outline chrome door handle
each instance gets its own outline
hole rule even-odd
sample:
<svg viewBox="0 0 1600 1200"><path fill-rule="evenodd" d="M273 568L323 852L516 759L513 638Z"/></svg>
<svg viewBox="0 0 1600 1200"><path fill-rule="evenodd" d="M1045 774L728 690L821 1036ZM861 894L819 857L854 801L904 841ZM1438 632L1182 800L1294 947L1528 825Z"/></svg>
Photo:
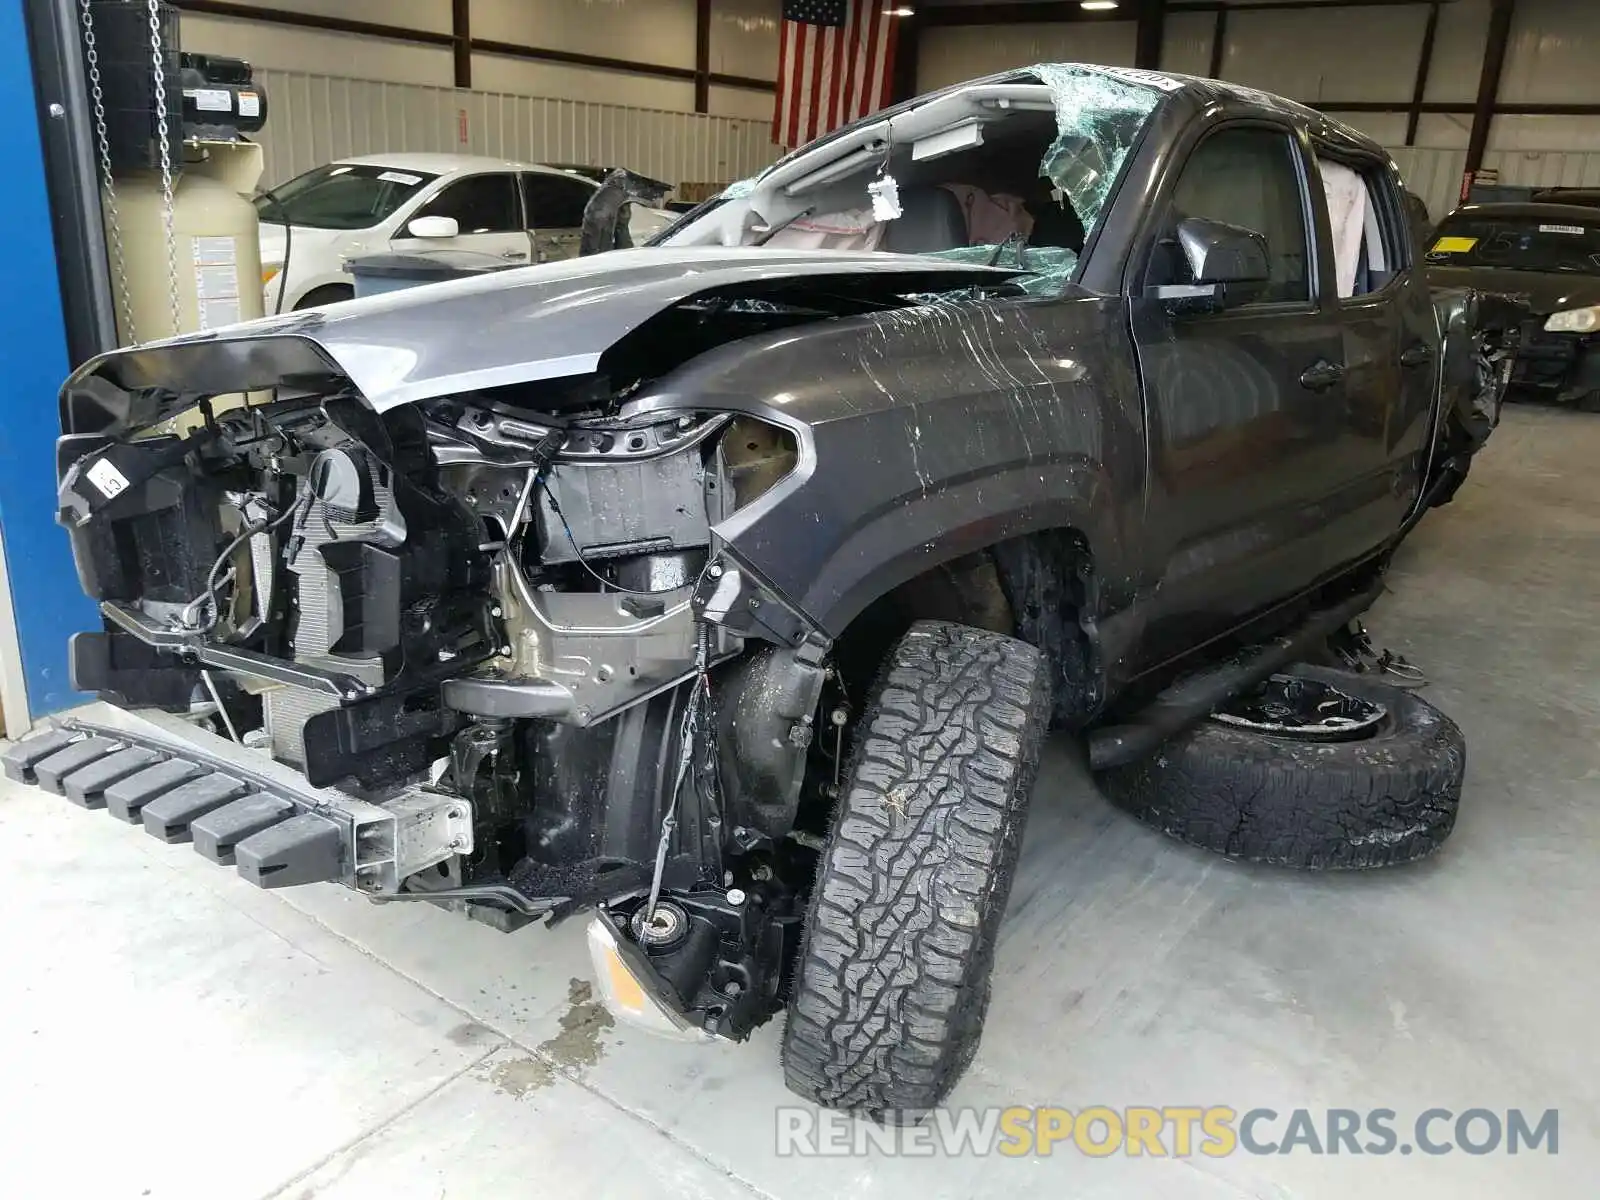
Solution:
<svg viewBox="0 0 1600 1200"><path fill-rule="evenodd" d="M1324 391L1334 386L1342 380L1345 373L1343 367L1325 360L1319 360L1301 374L1300 379L1301 385L1312 391Z"/></svg>
<svg viewBox="0 0 1600 1200"><path fill-rule="evenodd" d="M1399 357L1399 361L1403 367L1412 368L1426 365L1432 361L1433 353L1429 346L1423 343L1417 343L1403 351Z"/></svg>
<svg viewBox="0 0 1600 1200"><path fill-rule="evenodd" d="M502 258L512 260L525 259L528 253L521 251L506 251L501 254Z"/></svg>

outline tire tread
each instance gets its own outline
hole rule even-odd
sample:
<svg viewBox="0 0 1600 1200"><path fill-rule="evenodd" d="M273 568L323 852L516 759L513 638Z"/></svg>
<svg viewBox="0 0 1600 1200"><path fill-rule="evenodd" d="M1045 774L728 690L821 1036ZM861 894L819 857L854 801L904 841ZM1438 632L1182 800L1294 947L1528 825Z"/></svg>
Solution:
<svg viewBox="0 0 1600 1200"><path fill-rule="evenodd" d="M784 1032L783 1064L788 1087L813 1102L882 1117L926 1111L943 1100L976 1051L986 1006L996 938L1014 874L1051 699L1044 661L1036 649L1006 636L947 622L917 622L892 651L863 717L815 886Z"/></svg>
<svg viewBox="0 0 1600 1200"><path fill-rule="evenodd" d="M1178 840L1235 858L1272 865L1321 869L1367 869L1413 861L1437 850L1454 828L1465 769L1465 740L1452 719L1415 694L1355 673L1301 665L1292 670L1379 700L1390 707L1389 728L1372 739L1330 743L1299 742L1208 721L1170 741L1152 758L1101 774L1099 784L1114 804Z"/></svg>

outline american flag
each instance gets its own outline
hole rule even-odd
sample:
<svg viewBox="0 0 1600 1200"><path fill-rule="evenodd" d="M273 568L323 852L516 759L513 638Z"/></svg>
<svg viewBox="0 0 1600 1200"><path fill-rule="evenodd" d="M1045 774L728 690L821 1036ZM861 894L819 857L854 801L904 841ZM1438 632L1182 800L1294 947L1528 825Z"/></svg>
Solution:
<svg viewBox="0 0 1600 1200"><path fill-rule="evenodd" d="M773 141L785 147L796 147L887 104L890 94L897 20L889 14L894 0L783 0Z"/></svg>

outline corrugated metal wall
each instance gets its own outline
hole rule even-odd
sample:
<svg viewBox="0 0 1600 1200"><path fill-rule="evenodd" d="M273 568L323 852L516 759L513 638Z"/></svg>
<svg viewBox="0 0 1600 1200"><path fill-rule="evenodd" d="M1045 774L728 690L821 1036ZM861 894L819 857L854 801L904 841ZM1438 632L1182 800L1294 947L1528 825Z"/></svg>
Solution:
<svg viewBox="0 0 1600 1200"><path fill-rule="evenodd" d="M270 187L314 166L343 156L391 151L440 151L488 154L531 161L567 161L624 166L674 183L727 181L751 175L776 158L767 122L602 104L268 70L258 72L270 100L269 122L259 137L267 154L263 184ZM1600 185L1600 151L1490 149L1483 165L1500 170L1504 183L1523 186ZM1390 147L1411 188L1424 199L1436 220L1454 207L1466 159L1461 147Z"/></svg>
<svg viewBox="0 0 1600 1200"><path fill-rule="evenodd" d="M1018 24L977 27L930 27L920 34L917 73L918 89L925 92L1014 67L1043 62L1066 61L1132 66L1135 59L1135 24L1131 22Z"/></svg>
<svg viewBox="0 0 1600 1200"><path fill-rule="evenodd" d="M1404 146L1407 121L1404 109L1411 96L1429 7L1425 1L1386 5L1329 3L1319 8L1282 8L1272 0L1229 0L1220 75L1314 104L1336 105L1339 99L1395 105L1395 111L1335 114L1391 149L1414 191L1424 198L1436 220L1455 207L1465 162L1471 112L1423 114L1413 148ZM1500 93L1502 103L1592 104L1600 100L1600 75L1593 69L1600 51L1600 2L1588 0L1517 0ZM1050 57L1077 61L1119 63L1131 62L1134 23L1127 21L1088 25L934 27L924 32L918 82L925 88ZM1491 125L1485 167L1498 169L1505 183L1524 186L1600 184L1600 121L1588 114L1499 115ZM1487 36L1491 0L1451 0L1441 8L1425 94L1427 102L1469 106L1476 98ZM1161 61L1166 69L1201 74L1209 72L1216 24L1213 11L1168 10ZM975 0L931 0L937 5Z"/></svg>
<svg viewBox="0 0 1600 1200"><path fill-rule="evenodd" d="M269 99L269 121L259 136L267 160L262 185L271 187L321 163L351 155L405 151L434 151L486 154L535 162L558 161L625 167L672 183L726 181L746 177L776 159L768 122L420 85L377 82L277 70L257 71Z"/></svg>
<svg viewBox="0 0 1600 1200"><path fill-rule="evenodd" d="M1456 206L1465 167L1466 150L1411 147L1390 147L1390 151L1410 190L1422 198L1434 220L1440 219Z"/></svg>

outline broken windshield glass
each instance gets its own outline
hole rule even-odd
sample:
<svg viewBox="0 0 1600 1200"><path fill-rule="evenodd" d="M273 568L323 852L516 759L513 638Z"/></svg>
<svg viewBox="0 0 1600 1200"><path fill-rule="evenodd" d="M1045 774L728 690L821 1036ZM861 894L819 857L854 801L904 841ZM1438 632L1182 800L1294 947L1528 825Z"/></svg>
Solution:
<svg viewBox="0 0 1600 1200"><path fill-rule="evenodd" d="M1123 163L1163 92L1178 86L1166 77L1147 72L1082 66L1042 64L1029 69L1050 91L1055 106L1058 135L1040 165L1041 174L1064 192L1081 219L1088 234L1093 231Z"/></svg>
<svg viewBox="0 0 1600 1200"><path fill-rule="evenodd" d="M719 195L720 208L706 210L662 239L676 245L766 246L784 250L821 249L917 254L1022 267L1028 290L1058 289L1075 275L1083 248L1097 227L1124 163L1163 94L1182 86L1179 82L1150 72L1067 64L1038 66L934 93L888 115L871 116L791 155L754 178L731 183Z"/></svg>
<svg viewBox="0 0 1600 1200"><path fill-rule="evenodd" d="M932 252L929 256L955 262L1020 269L1023 273L1010 281L1030 295L1055 295L1070 280L1076 268L1078 256L1072 249L1059 247L1030 247L1018 241L998 246L982 245Z"/></svg>

